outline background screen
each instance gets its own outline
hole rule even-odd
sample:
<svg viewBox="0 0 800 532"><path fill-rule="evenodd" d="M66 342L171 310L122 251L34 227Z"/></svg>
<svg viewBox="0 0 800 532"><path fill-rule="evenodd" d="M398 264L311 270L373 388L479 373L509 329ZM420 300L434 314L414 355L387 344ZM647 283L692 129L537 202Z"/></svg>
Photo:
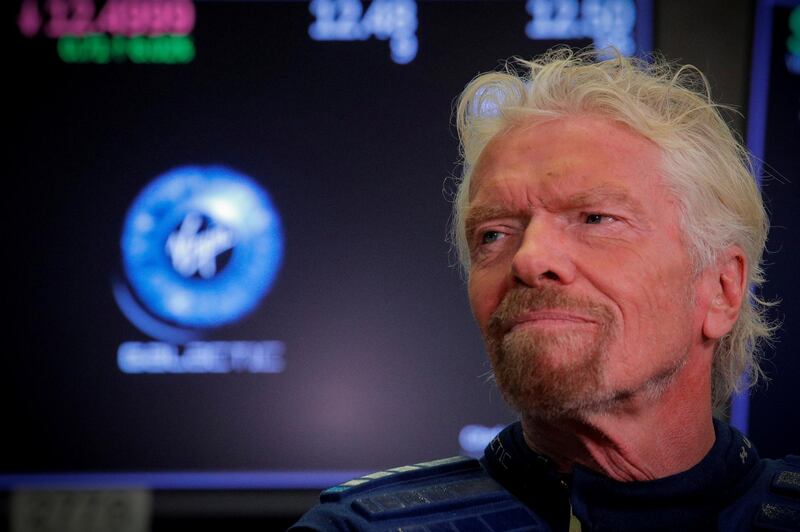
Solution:
<svg viewBox="0 0 800 532"><path fill-rule="evenodd" d="M496 429L514 419L488 380L485 355L446 236L458 151L450 114L455 97L472 77L512 55L532 56L561 41L578 46L613 43L630 54L636 51L635 38L649 39L648 5L631 2L552 2L317 1L313 2L131 2L21 2L13 38L11 117L12 148L6 211L12 222L12 271L7 300L14 309L8 347L14 416L4 472L261 470L307 474L308 484L331 484L320 472L340 472L343 479L360 472L480 450Z"/></svg>
<svg viewBox="0 0 800 532"><path fill-rule="evenodd" d="M762 187L771 221L765 264L767 279L764 292L767 299L780 302L773 315L782 323L776 342L767 352L763 366L770 381L754 393L751 400L749 433L762 455L771 457L800 453L800 392L797 387L797 377L800 373L800 290L796 281L798 262L800 258L800 236L797 230L796 214L800 205L800 158L797 147L800 143L800 1L762 1L757 8L754 52L752 62L751 90L748 117L748 143L762 172Z"/></svg>

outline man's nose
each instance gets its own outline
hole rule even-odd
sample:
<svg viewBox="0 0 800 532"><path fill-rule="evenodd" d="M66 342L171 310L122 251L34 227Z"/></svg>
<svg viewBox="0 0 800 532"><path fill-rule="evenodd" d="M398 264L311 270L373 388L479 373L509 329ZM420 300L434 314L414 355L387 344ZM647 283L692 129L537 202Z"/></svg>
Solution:
<svg viewBox="0 0 800 532"><path fill-rule="evenodd" d="M523 235L522 241L514 256L512 263L512 274L516 282L529 286L539 286L550 283L561 284L569 284L575 279L575 266L568 250L568 239L562 230L543 221L531 220Z"/></svg>

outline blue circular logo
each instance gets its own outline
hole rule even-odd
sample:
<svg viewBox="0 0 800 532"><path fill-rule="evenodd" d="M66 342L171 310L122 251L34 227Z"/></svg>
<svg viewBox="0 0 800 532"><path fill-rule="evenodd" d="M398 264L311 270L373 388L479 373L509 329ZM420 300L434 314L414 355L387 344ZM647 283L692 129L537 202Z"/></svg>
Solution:
<svg viewBox="0 0 800 532"><path fill-rule="evenodd" d="M124 272L134 293L155 317L184 327L195 328L216 327L236 321L255 308L274 282L282 260L283 242L280 218L267 193L248 177L221 166L205 167L181 167L160 176L147 186L135 200L125 219L121 243Z"/></svg>

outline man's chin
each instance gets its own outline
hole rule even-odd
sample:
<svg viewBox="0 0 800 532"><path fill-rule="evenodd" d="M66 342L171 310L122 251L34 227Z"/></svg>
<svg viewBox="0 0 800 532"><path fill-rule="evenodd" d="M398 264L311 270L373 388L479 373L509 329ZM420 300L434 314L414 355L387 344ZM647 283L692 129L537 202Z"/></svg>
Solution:
<svg viewBox="0 0 800 532"><path fill-rule="evenodd" d="M503 397L510 406L522 414L529 416L546 419L567 418L581 418L591 413L602 409L601 405L609 401L599 397L588 388L579 390L572 389L567 392L563 389L556 389L548 385L538 386L533 382L524 387L516 386L505 383L496 375L497 384Z"/></svg>
<svg viewBox="0 0 800 532"><path fill-rule="evenodd" d="M524 329L509 332L502 338L501 348L505 359L509 357L522 367L533 367L545 371L551 371L566 375L576 371L582 372L590 368L595 372L599 363L598 339L594 331L572 331L568 333L552 331L533 331Z"/></svg>
<svg viewBox="0 0 800 532"><path fill-rule="evenodd" d="M511 406L522 413L549 418L579 415L596 407L602 387L600 350L583 335L553 338L541 335L532 336L528 334L523 336L513 333L505 337L499 349L489 348L497 385L505 399Z"/></svg>

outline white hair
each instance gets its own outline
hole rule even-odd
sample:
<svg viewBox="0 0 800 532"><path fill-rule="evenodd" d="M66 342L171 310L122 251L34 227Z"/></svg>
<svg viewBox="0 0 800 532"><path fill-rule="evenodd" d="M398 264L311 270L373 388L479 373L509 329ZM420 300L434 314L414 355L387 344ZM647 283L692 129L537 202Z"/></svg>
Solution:
<svg viewBox="0 0 800 532"><path fill-rule="evenodd" d="M723 107L711 101L707 79L693 66L677 67L657 58L650 62L617 54L612 59L598 61L596 52L573 52L567 48L556 48L530 61L516 59L500 71L480 75L469 83L459 98L456 119L461 148L463 172L455 196L451 235L463 267L468 273L470 262L464 227L472 171L487 143L494 137L520 123L587 113L605 117L625 124L660 147L663 155L663 173L666 184L678 202L684 239L697 274L715 262L720 252L734 244L742 248L747 259L747 283L749 295L732 330L719 341L715 349L712 384L714 407L724 407L732 394L741 389L743 381L754 385L763 374L758 363L761 346L770 340L775 328L764 316L768 305L755 291L764 281L761 261L769 226L767 215L747 150L737 138L720 113Z"/></svg>

